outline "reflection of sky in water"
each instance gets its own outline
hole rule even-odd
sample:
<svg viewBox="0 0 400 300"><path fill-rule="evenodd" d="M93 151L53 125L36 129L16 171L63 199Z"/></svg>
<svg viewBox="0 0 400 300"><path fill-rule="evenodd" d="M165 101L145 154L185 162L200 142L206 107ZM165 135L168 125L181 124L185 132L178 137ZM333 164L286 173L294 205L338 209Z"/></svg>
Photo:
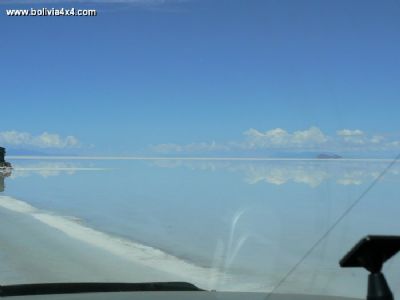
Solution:
<svg viewBox="0 0 400 300"><path fill-rule="evenodd" d="M45 178L52 176L57 176L63 174L73 175L77 172L82 171L100 171L105 170L104 168L88 167L83 167L76 163L60 162L35 162L37 163L19 164L15 164L12 171L11 178L25 177L33 175L39 175Z"/></svg>
<svg viewBox="0 0 400 300"><path fill-rule="evenodd" d="M236 172L242 174L246 182L250 184L255 184L261 182L265 182L271 184L280 185L292 182L305 184L311 187L316 187L325 181L329 180L341 185L359 185L377 177L388 164L388 161L378 161L374 162L364 161L285 161L249 162L226 162L210 161L206 162L173 160L165 160L161 161L155 161L153 164L160 167L167 168L185 167L194 170L214 171L219 170L225 170L229 172ZM400 174L400 164L397 164L388 171L387 178L398 180L395 176Z"/></svg>
<svg viewBox="0 0 400 300"><path fill-rule="evenodd" d="M388 162L320 161L278 161L266 162L190 161L167 160L163 161L16 161L12 176L6 179L6 194L27 202L35 207L64 215L76 217L97 230L123 237L157 248L202 266L212 266L229 274L240 274L245 280L266 287L273 286L366 188L386 166ZM340 270L337 261L358 239L367 234L398 234L400 228L396 223L398 207L398 179L400 164L395 164L384 178L317 248L282 287L282 291L294 292L299 289L311 293L334 294L340 286L345 292L351 287L353 295L364 294L365 273L360 270ZM388 264L389 280L400 278L389 274L395 274L397 269Z"/></svg>

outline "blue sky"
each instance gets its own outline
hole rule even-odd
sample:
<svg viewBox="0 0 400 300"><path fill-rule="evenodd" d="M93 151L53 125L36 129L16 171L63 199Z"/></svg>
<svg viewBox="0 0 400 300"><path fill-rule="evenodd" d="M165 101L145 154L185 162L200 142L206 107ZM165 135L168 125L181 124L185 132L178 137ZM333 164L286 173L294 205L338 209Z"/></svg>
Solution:
<svg viewBox="0 0 400 300"><path fill-rule="evenodd" d="M259 0L115 1L111 0L78 2L34 1L28 5L11 1L1 5L0 27L2 38L0 49L2 60L0 71L2 120L0 130L0 145L76 153L116 155L188 153L204 154L214 152L238 153L255 151L300 150L395 152L400 150L400 133L398 113L400 109L400 0L372 1L311 1ZM98 17L6 17L4 11L11 8L28 8L32 7L55 7L98 8Z"/></svg>

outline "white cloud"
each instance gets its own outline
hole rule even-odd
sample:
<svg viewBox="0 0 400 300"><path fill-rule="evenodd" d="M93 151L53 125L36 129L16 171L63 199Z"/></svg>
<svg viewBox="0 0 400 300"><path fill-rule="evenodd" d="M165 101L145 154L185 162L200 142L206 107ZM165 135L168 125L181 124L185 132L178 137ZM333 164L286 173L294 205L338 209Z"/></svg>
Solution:
<svg viewBox="0 0 400 300"><path fill-rule="evenodd" d="M346 150L375 151L400 151L400 141L389 138L379 134L368 134L361 130L357 129L353 130L347 129L343 129L336 132L337 133L338 141L336 141L336 144Z"/></svg>
<svg viewBox="0 0 400 300"><path fill-rule="evenodd" d="M205 142L182 145L178 144L163 144L152 146L150 149L158 153L192 153L199 152L209 153L213 151L217 152L229 151L239 153L245 151L267 150L300 151L337 152L337 153L352 152L383 151L396 151L400 150L400 141L389 138L379 134L369 134L359 129L343 129L336 131L336 134L330 135L325 134L320 128L314 126L307 129L290 132L282 128L276 128L265 131L261 131L252 127L243 133L245 139L241 141L221 143L214 142L208 143Z"/></svg>
<svg viewBox="0 0 400 300"><path fill-rule="evenodd" d="M392 141L386 144L386 145L390 147L395 147L395 148L399 147L400 149L400 141Z"/></svg>
<svg viewBox="0 0 400 300"><path fill-rule="evenodd" d="M249 144L250 148L263 147L270 145L275 145L285 146L288 144L290 136L287 131L280 128L270 130L263 133L253 128L252 128L244 132L244 135L249 138Z"/></svg>
<svg viewBox="0 0 400 300"><path fill-rule="evenodd" d="M358 129L353 130L347 129L343 129L338 131L337 130L337 135L345 142L353 144L357 144L362 145L366 143L367 143L367 139L365 133L362 131Z"/></svg>
<svg viewBox="0 0 400 300"><path fill-rule="evenodd" d="M358 129L353 130L347 129L337 130L337 135L345 137L363 136L364 134L364 132Z"/></svg>
<svg viewBox="0 0 400 300"><path fill-rule="evenodd" d="M328 141L328 137L317 127L309 127L311 128L301 131L295 131L292 133L290 133L285 130L280 128L276 128L265 132L264 133L252 128L243 133L248 139L248 144L250 148L317 148L319 147Z"/></svg>
<svg viewBox="0 0 400 300"><path fill-rule="evenodd" d="M173 153L192 153L201 152L222 151L226 151L231 148L227 145L219 144L214 141L210 143L205 142L186 144L187 145L182 145L171 143L162 144L156 145L151 146L150 149L155 152L164 154Z"/></svg>
<svg viewBox="0 0 400 300"><path fill-rule="evenodd" d="M311 127L307 130L301 131L295 131L292 136L293 143L302 145L305 144L321 144L326 143L328 139L319 128L315 127Z"/></svg>
<svg viewBox="0 0 400 300"><path fill-rule="evenodd" d="M80 143L77 138L73 136L69 136L63 137L57 134L52 133L44 132L40 135L34 136L29 133L25 132L13 131L4 131L0 133L0 144L6 146L19 146L23 147L46 148L59 148L57 149L78 147Z"/></svg>
<svg viewBox="0 0 400 300"><path fill-rule="evenodd" d="M161 144L155 145L150 147L152 151L159 153L163 153L178 152L182 152L183 148L183 147L177 144L171 143L167 143L165 144Z"/></svg>
<svg viewBox="0 0 400 300"><path fill-rule="evenodd" d="M371 143L375 144L379 144L385 140L385 137L380 135L374 135L370 140Z"/></svg>

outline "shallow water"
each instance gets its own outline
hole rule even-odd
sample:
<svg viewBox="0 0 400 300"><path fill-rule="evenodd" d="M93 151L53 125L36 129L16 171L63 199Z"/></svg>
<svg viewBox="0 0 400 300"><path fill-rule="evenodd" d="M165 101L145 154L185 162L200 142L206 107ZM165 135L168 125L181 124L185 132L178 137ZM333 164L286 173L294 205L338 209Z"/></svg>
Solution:
<svg viewBox="0 0 400 300"><path fill-rule="evenodd" d="M213 285L214 289L271 290L304 255L312 246L361 195L386 168L390 161L318 160L266 161L186 160L39 160L13 159L14 169L10 177L5 178L5 190L1 195L22 201L43 215L65 217L71 222L63 224L79 224L78 230L87 228L110 237L108 243L116 243L117 239L145 246L158 251L157 264L163 264L162 256L170 256L164 261L167 269L172 257L172 264L187 263L192 273L196 271L200 277L214 274ZM400 163L392 166L372 189L304 260L276 291L281 292L294 292L354 296L363 296L365 292L366 271L339 269L338 262L354 243L366 234L399 234L400 226L397 222L400 173ZM395 283L400 277L398 259L393 259L386 266L389 281ZM393 290L397 293L396 285L392 284Z"/></svg>

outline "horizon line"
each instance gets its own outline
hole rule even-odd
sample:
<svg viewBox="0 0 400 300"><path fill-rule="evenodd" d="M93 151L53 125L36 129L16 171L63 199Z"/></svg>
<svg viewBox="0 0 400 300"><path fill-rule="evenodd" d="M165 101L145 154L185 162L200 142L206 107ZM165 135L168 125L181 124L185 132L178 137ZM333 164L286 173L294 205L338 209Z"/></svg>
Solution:
<svg viewBox="0 0 400 300"><path fill-rule="evenodd" d="M215 161L392 161L396 158L296 158L286 157L282 158L264 157L167 157L159 156L155 157L151 156L51 156L17 155L11 155L7 157L8 159L35 160L174 160Z"/></svg>

